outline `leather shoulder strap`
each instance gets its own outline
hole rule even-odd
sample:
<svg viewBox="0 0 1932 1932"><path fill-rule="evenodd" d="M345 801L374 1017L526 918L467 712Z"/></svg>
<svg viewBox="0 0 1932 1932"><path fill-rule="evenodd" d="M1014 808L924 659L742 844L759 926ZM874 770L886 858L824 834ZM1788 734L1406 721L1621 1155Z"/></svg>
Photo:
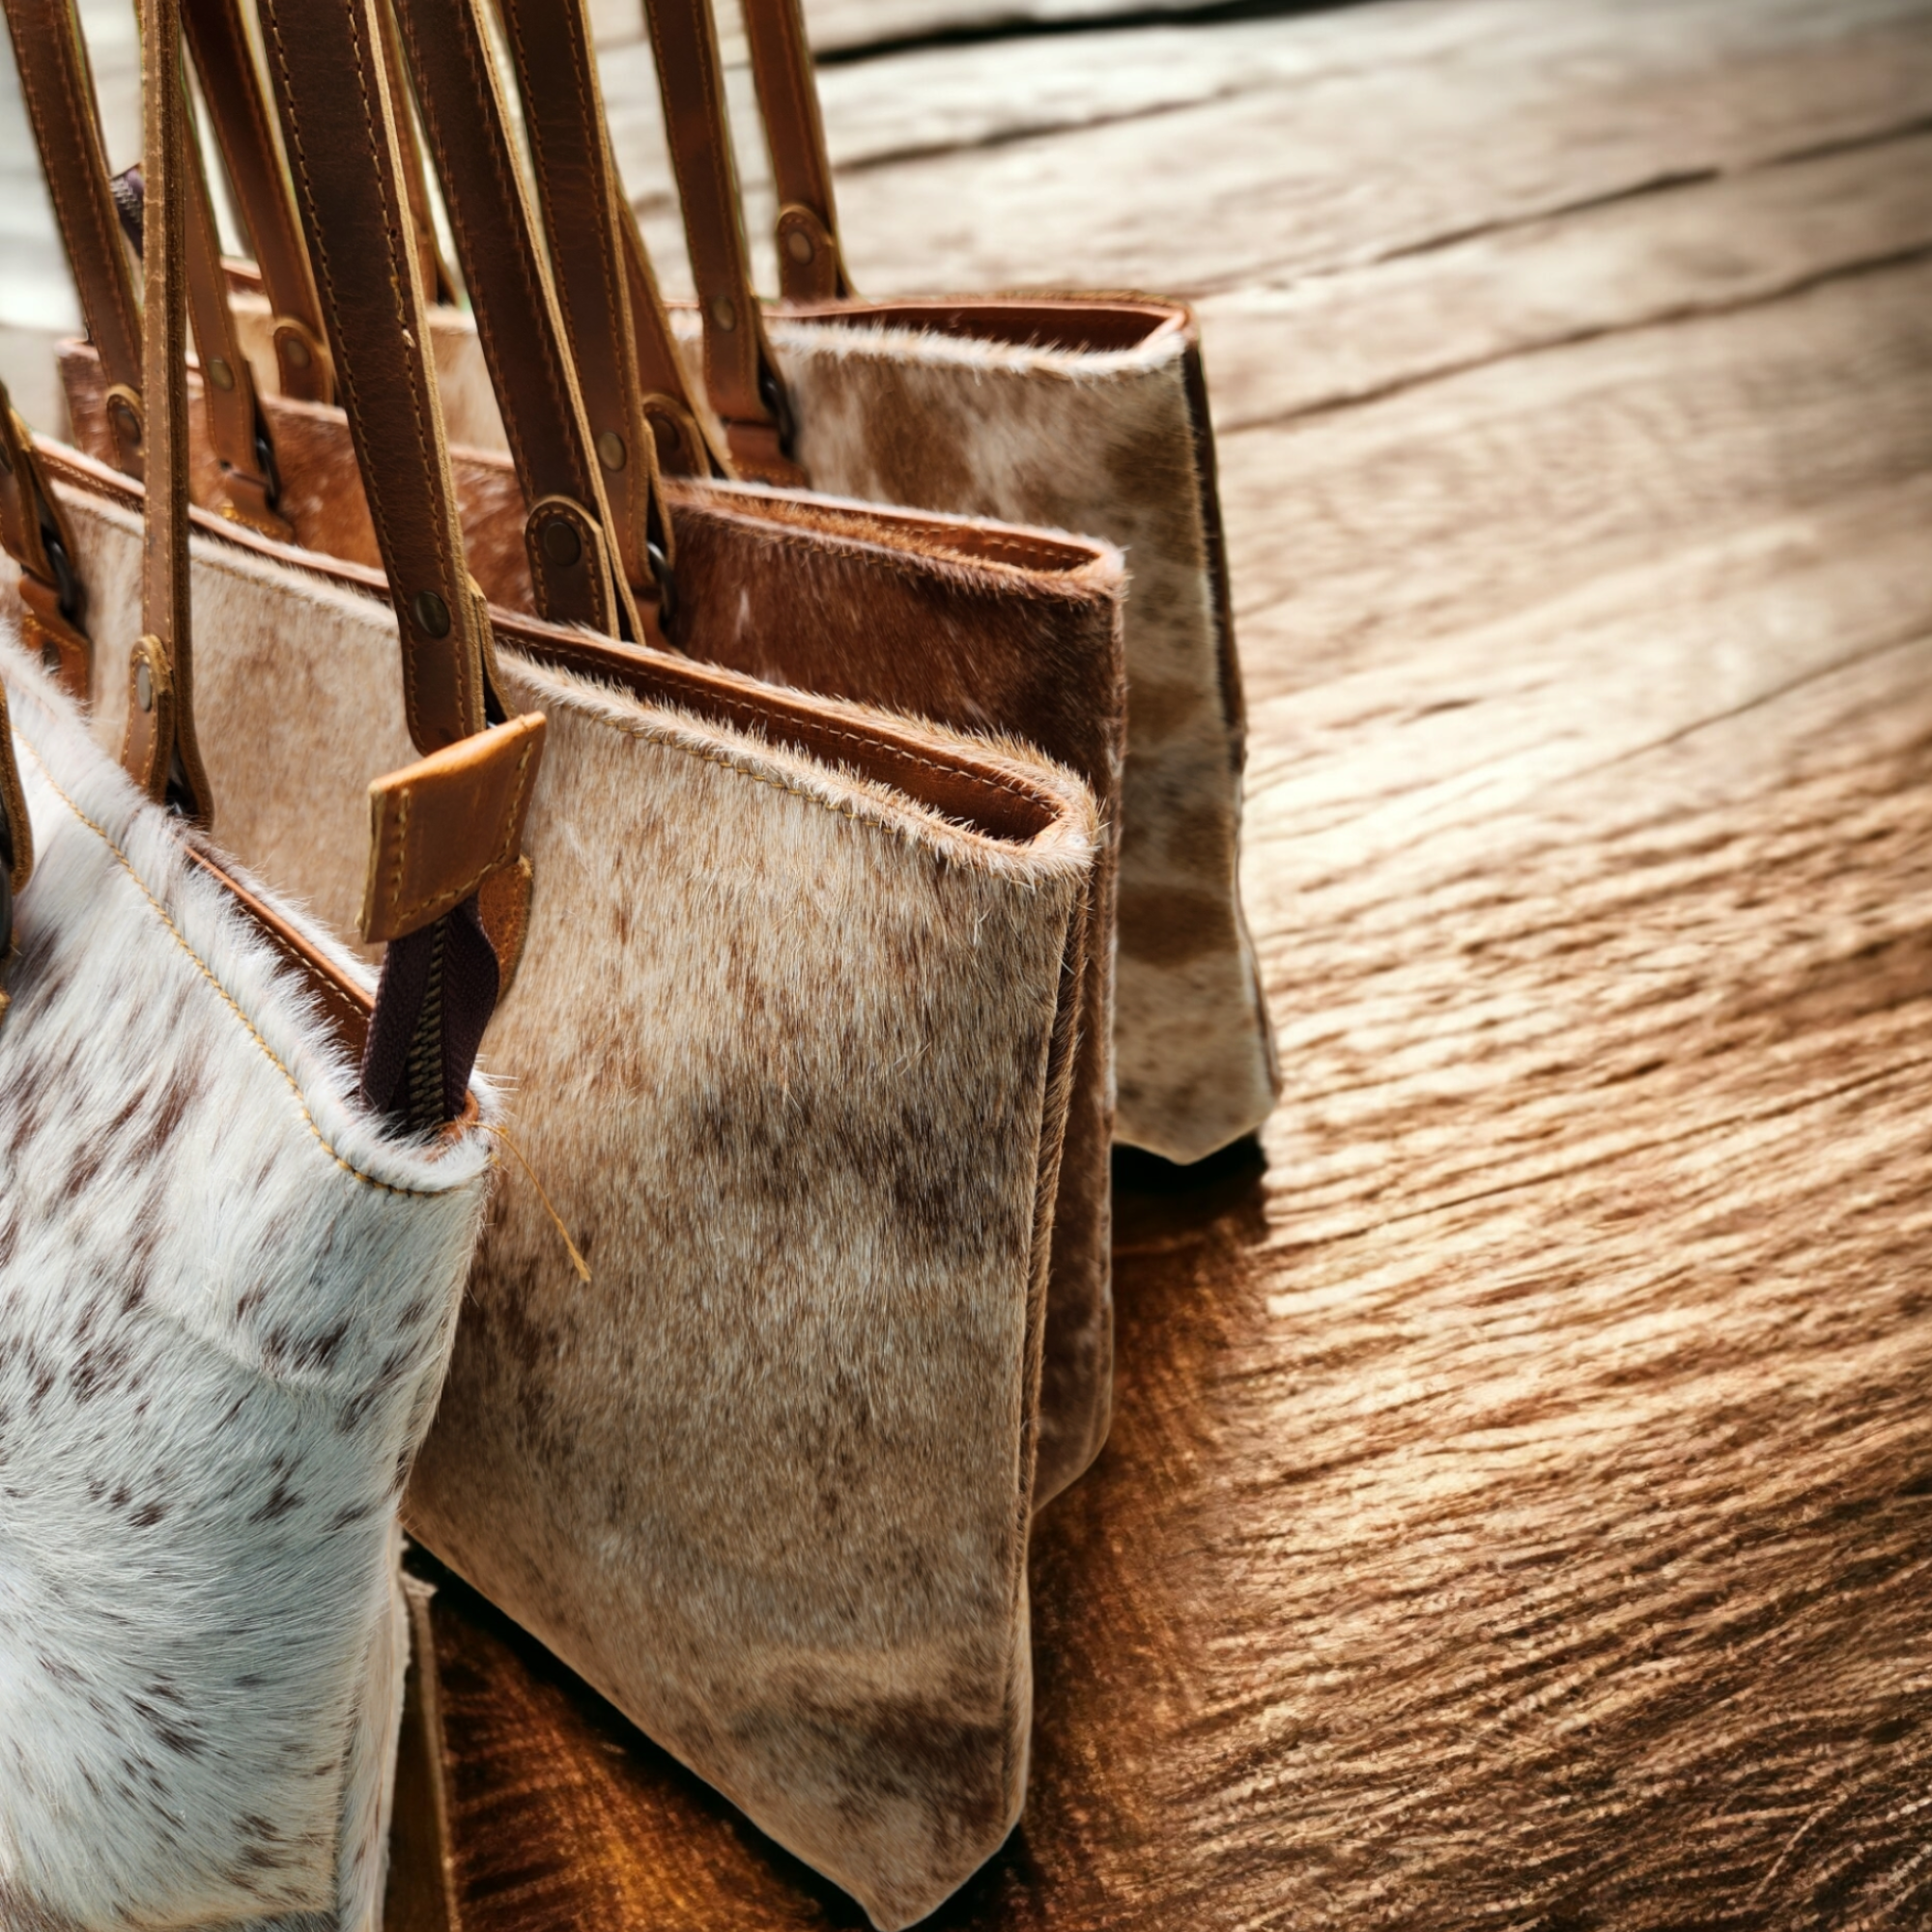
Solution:
<svg viewBox="0 0 1932 1932"><path fill-rule="evenodd" d="M768 345L751 274L716 28L709 0L649 0L647 11L668 131L703 328L705 380L710 400L724 426L733 464L745 475L787 486L804 481L792 458L788 405Z"/></svg>
<svg viewBox="0 0 1932 1932"><path fill-rule="evenodd" d="M426 353L427 321L373 0L261 0L265 50L282 122L297 204L306 233L335 367L400 627L409 729L417 749L431 753L479 730L486 720L481 662L489 644L484 607L468 575L440 403Z"/></svg>
<svg viewBox="0 0 1932 1932"><path fill-rule="evenodd" d="M142 587L143 635L129 660L130 688L122 762L135 781L156 802L166 802L204 825L213 818L213 801L194 739L188 563L187 314L184 259L187 225L185 203L185 97L181 79L179 0L140 0L143 129L143 383L149 443L145 497Z"/></svg>
<svg viewBox="0 0 1932 1932"><path fill-rule="evenodd" d="M831 170L814 71L800 0L740 0L778 200L776 241L781 295L788 301L820 301L855 298L839 245Z"/></svg>
<svg viewBox="0 0 1932 1932"><path fill-rule="evenodd" d="M635 228L611 150L593 43L583 0L500 0L505 37L518 83L561 314L620 536L646 530L646 506L635 500L646 471L624 458L649 424L662 467L672 473L724 473L690 394L686 372L640 242L629 260L623 228ZM626 570L634 585L641 579L627 554Z"/></svg>
<svg viewBox="0 0 1932 1932"><path fill-rule="evenodd" d="M270 329L283 395L325 404L332 399L332 384L319 305L264 99L240 0L184 0L184 24L216 138L245 223L271 310Z"/></svg>
<svg viewBox="0 0 1932 1932"><path fill-rule="evenodd" d="M621 623L636 637L636 611L611 563L637 564L651 586L642 523L611 546L611 515L601 470L626 484L633 469L643 472L636 507L641 520L654 475L653 450L629 423L608 426L605 460L593 453L593 442L511 140L499 83L475 0L397 0L396 13L510 448L529 510L526 538L540 614L616 635Z"/></svg>
<svg viewBox="0 0 1932 1932"><path fill-rule="evenodd" d="M141 326L131 268L122 239L109 181L90 67L73 0L4 0L23 93L56 217L78 291L89 337L99 352L109 386L107 416L117 468L137 478L142 474Z"/></svg>

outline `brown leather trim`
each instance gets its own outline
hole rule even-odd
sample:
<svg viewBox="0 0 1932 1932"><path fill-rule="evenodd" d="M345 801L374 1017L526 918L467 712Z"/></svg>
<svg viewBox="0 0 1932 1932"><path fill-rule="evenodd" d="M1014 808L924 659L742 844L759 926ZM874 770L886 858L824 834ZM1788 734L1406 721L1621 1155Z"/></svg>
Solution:
<svg viewBox="0 0 1932 1932"><path fill-rule="evenodd" d="M427 754L476 732L485 723L480 613L471 596L437 390L426 358L427 322L377 19L371 0L318 7L309 0L263 0L260 14L296 191L379 547L397 593L409 728L415 746Z"/></svg>
<svg viewBox="0 0 1932 1932"><path fill-rule="evenodd" d="M336 1040L353 1062L360 1063L374 998L246 887L242 887L209 852L190 844L186 853L192 863L218 881L261 934L298 974L317 1000Z"/></svg>
<svg viewBox="0 0 1932 1932"><path fill-rule="evenodd" d="M1073 295L1063 296L1023 294L1010 296L914 298L873 302L807 302L787 307L783 317L849 327L928 331L1005 345L1092 353L1120 353L1140 348L1164 331L1182 332L1192 328L1191 312L1182 304L1154 298Z"/></svg>
<svg viewBox="0 0 1932 1932"><path fill-rule="evenodd" d="M775 229L781 295L788 301L844 299L854 296L838 241L834 188L809 40L800 0L744 0L741 9L780 210Z"/></svg>
<svg viewBox="0 0 1932 1932"><path fill-rule="evenodd" d="M636 344L637 364L645 392L644 409L656 440L661 473L728 478L733 474L728 454L713 433L708 415L692 392L681 354L633 211L621 198L616 219Z"/></svg>
<svg viewBox="0 0 1932 1932"><path fill-rule="evenodd" d="M666 130L675 173L704 338L705 384L712 406L724 425L733 462L742 472L781 484L802 480L781 448L782 395L751 275L716 29L709 0L654 0L646 10L663 99Z"/></svg>
<svg viewBox="0 0 1932 1932"><path fill-rule="evenodd" d="M140 310L111 192L90 68L73 0L4 0L21 84L50 196L80 298L89 337L100 354L110 384L140 394L142 359ZM139 414L131 421L110 418L117 466L132 476L143 473Z"/></svg>
<svg viewBox="0 0 1932 1932"><path fill-rule="evenodd" d="M394 129L416 250L417 266L426 297L433 303L453 304L460 300L455 281L441 254L417 127L420 103L414 94L402 53L397 17L389 0L383 0L378 9L381 29L380 42L394 116Z"/></svg>
<svg viewBox="0 0 1932 1932"><path fill-rule="evenodd" d="M16 762L4 685L0 683L0 816L4 816L11 861L6 877L10 895L17 895L31 877L35 858L31 816L26 806ZM13 942L10 906L7 930L0 932L0 958Z"/></svg>
<svg viewBox="0 0 1932 1932"><path fill-rule="evenodd" d="M373 943L392 941L421 929L468 899L493 875L517 865L526 809L540 764L546 726L542 713L532 713L455 744L370 784L371 848L360 925L364 938Z"/></svg>
<svg viewBox="0 0 1932 1932"><path fill-rule="evenodd" d="M327 403L332 397L332 378L326 356L312 353L323 341L325 329L282 165L262 95L262 84L238 0L184 0L184 25L220 151L236 194L276 325L281 393L296 399ZM283 322L300 329L301 353L291 356L281 339Z"/></svg>
<svg viewBox="0 0 1932 1932"><path fill-rule="evenodd" d="M79 701L85 702L92 689L92 646L84 628L84 591L75 570L73 545L58 499L46 484L30 432L12 407L4 385L0 384L0 544L18 568L25 644Z"/></svg>
<svg viewBox="0 0 1932 1932"><path fill-rule="evenodd" d="M609 536L612 520L554 294L543 268L540 245L510 141L505 105L475 0L398 0L395 8L512 457L527 503L558 498L583 507ZM613 613L620 607L635 623L626 589L611 582L608 563L594 587L586 572L536 573L533 579L543 612L554 620L616 629ZM655 453L646 447L633 459L648 471Z"/></svg>

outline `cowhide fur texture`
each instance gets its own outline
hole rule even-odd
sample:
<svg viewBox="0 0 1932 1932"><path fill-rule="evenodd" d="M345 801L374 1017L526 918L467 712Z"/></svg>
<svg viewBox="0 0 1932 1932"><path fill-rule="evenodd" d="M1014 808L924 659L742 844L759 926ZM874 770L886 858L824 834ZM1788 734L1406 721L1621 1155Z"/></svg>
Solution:
<svg viewBox="0 0 1932 1932"><path fill-rule="evenodd" d="M848 699L964 730L1019 737L1081 776L1094 791L1104 830L1091 893L1082 1021L1056 1206L1038 1417L1036 1508L1043 1507L1092 1463L1106 1439L1112 1398L1111 1177L1116 891L1126 702L1122 633L1123 571L1120 554L1105 543L823 497L674 478L667 488L675 529L676 649L785 687ZM285 484L280 501L302 546L347 561L376 562L375 539L342 412L267 399ZM529 608L524 501L507 455L473 450L451 455L470 568L496 604L514 612ZM61 354L75 434L99 456L108 452L104 375L91 347L68 343ZM219 503L219 465L197 412L189 415L197 501ZM436 326L443 362L459 364L460 316ZM133 616L117 581L101 609Z"/></svg>
<svg viewBox="0 0 1932 1932"><path fill-rule="evenodd" d="M1195 1161L1255 1128L1270 1112L1278 1086L1272 1040L1240 901L1238 867L1244 725L1238 672L1229 623L1198 351L1191 325L1157 328L1136 347L1102 349L1000 342L952 332L772 314L767 325L799 426L796 452L814 489L841 496L1093 534L1122 549L1131 577L1124 630L1129 712L1120 866L1116 1009L1117 1139L1179 1162ZM681 308L674 314L699 380L695 316Z"/></svg>
<svg viewBox="0 0 1932 1932"><path fill-rule="evenodd" d="M378 1932L407 1635L398 1577L400 1494L442 1379L490 1179L484 1117L430 1145L396 1138L360 1107L355 1075L314 998L220 884L188 860L180 824L143 802L8 633L0 650L39 861L16 904L10 1009L0 1020L0 1924L10 1932L174 1932L215 1926L279 1932Z"/></svg>
<svg viewBox="0 0 1932 1932"><path fill-rule="evenodd" d="M592 1271L582 1283L537 1188L518 1171L499 1193L473 1277L441 1406L408 1499L412 1530L774 1836L852 1891L884 1928L923 1918L1000 1845L1024 1804L1032 1705L1026 1563L1048 1263L1099 824L1090 790L1025 749L957 735L659 653L641 653L661 700L505 652L506 699L550 717L545 764L525 835L536 880L526 954L483 1048L511 1088L511 1131ZM197 722L224 844L342 919L358 903L366 830L342 798L403 760L393 617L382 605L224 543L195 542ZM136 581L138 520L69 498L85 571L102 608ZM98 731L118 734L128 639L97 623ZM836 758L805 751L789 720L804 720Z"/></svg>

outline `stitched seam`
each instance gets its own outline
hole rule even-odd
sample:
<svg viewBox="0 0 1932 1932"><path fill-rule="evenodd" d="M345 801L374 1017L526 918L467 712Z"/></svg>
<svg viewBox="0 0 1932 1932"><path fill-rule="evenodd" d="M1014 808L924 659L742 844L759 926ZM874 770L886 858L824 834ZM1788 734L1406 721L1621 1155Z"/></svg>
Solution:
<svg viewBox="0 0 1932 1932"><path fill-rule="evenodd" d="M1065 813L1058 801L1020 782L992 773L962 773L919 753L860 733L826 725L812 735L839 740L952 779L991 785L1049 814L1050 821L1059 822ZM819 803L824 809L848 817L857 815L851 808L831 803L812 791L752 769L724 753L713 753L686 745L677 745L691 755L739 771L742 775ZM648 727L619 719L603 720L631 736L668 743ZM755 719L760 715L748 702L713 694L711 699L724 709ZM590 676L609 675L601 671L584 669L578 674ZM924 809L945 813L938 806L925 805Z"/></svg>
<svg viewBox="0 0 1932 1932"><path fill-rule="evenodd" d="M288 119L292 161L299 161L298 179L310 217L308 227L315 240L314 258L317 276L329 313L342 313L314 195L312 175L307 159L278 16L270 9L264 15L265 34L273 34L276 62L283 80L283 99L290 104ZM369 95L368 71L356 14L352 6L348 15L358 91L368 141L367 156L381 189L384 148L377 140ZM408 711L412 724L420 718L414 649L410 648L400 587L397 613ZM439 474L433 467L425 440L416 380L421 371L411 363L409 387L415 419L419 450L435 500ZM364 489L379 529L394 527L383 508L382 477L385 464L365 465ZM382 194L391 264L403 259L406 274L410 266L399 251L403 239L390 215L388 195ZM354 372L343 360L336 371L352 419L355 421ZM451 585L452 595L461 594L462 585Z"/></svg>
<svg viewBox="0 0 1932 1932"><path fill-rule="evenodd" d="M43 21L61 90L70 110L65 126L74 138L75 151L70 151L69 159L77 162L80 179L90 180L104 171L104 156L97 169L88 135L86 116L77 95L78 80L71 39L63 43L51 37L79 31L71 19ZM104 216L98 194L82 192L81 200L88 219L83 227L72 222L69 198L62 185L67 169L57 166L44 170L63 229L78 234L91 227L98 245L101 241ZM128 294L110 265L106 270L103 292L124 334L123 348L140 341L139 325L126 298ZM37 130L45 128L43 94L38 79L39 63L23 53L16 65ZM118 232L106 234L107 249L96 254L97 267L120 244ZM58 134L60 123L48 131Z"/></svg>
<svg viewBox="0 0 1932 1932"><path fill-rule="evenodd" d="M307 1106L298 1082L212 970L183 935L166 907L151 892L123 850L103 827L86 814L55 781L31 739L16 729L16 735L41 772L43 779L74 818L101 841L132 881L174 940L236 1017L267 1059L276 1067L290 1087L304 1122L314 1139L343 1172L361 1183L395 1196L429 1199L440 1198L454 1190L414 1188L384 1181L356 1167L336 1150L316 1122Z"/></svg>

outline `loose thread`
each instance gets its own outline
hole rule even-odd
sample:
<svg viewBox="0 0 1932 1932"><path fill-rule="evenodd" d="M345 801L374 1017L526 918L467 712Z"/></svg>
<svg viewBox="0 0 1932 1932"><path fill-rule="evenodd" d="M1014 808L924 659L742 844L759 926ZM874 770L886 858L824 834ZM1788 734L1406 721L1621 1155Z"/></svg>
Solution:
<svg viewBox="0 0 1932 1932"><path fill-rule="evenodd" d="M530 1180L563 1242L578 1275L586 1285L592 1281L592 1274L536 1173L506 1128L493 1124L489 1130L497 1136L513 1154Z"/></svg>

